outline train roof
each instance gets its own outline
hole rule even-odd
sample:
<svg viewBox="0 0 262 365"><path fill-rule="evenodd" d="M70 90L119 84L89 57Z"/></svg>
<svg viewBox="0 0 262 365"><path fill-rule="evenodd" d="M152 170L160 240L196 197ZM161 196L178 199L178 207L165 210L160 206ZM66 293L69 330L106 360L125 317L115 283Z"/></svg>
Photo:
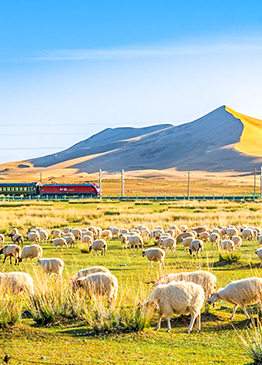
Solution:
<svg viewBox="0 0 262 365"><path fill-rule="evenodd" d="M72 184L68 183L70 184L63 183L65 184L56 183L54 184L44 184L41 186L97 186L96 184L90 183L86 183Z"/></svg>
<svg viewBox="0 0 262 365"><path fill-rule="evenodd" d="M40 184L35 182L33 183L0 183L0 187L6 187L10 186L17 187L21 187L36 186Z"/></svg>

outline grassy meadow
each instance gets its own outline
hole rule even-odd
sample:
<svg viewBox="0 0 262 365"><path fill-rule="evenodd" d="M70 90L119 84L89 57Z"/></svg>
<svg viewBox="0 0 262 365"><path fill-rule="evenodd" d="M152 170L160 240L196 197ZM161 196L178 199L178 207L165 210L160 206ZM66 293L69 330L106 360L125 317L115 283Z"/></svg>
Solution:
<svg viewBox="0 0 262 365"><path fill-rule="evenodd" d="M161 271L156 263L151 271L149 261L141 256L141 250L123 250L119 239L108 240L108 250L105 257L81 252L80 242L73 248L56 252L55 248L48 242L43 245L44 257L61 257L65 263L62 284L45 277L35 262L22 262L18 267L9 264L9 258L4 265L1 259L0 272L20 270L30 273L34 279L36 290L36 302L32 302L25 293L16 297L0 295L0 364L6 354L11 357L9 364L116 364L124 362L128 364L247 364L252 362L238 336L253 335L254 330L241 310L238 310L234 321L229 321L233 307L225 302L218 302L215 308L211 308L202 315L202 331L196 334L195 327L190 335L185 333L189 323L189 316L173 317L171 333L166 333L166 321L163 319L161 331L154 332L157 316L153 315L145 318L138 312L138 307L148 296L154 285L146 283L170 272L191 271L200 269L209 270L217 276L219 289L233 280L254 276L261 276L260 262L254 252L258 246L257 242L244 242L240 250L240 261L230 263L219 260L219 252L206 242L202 257L193 260L180 244L176 251L167 253L165 261L166 269ZM84 227L95 225L105 229L111 226L133 228L139 224L144 224L151 229L158 225L168 228L172 224L186 224L190 227L207 224L210 228L230 224L244 224L261 226L261 202L215 202L211 201L157 202L80 201L76 202L1 202L0 207L1 232L7 234L15 226L25 235L29 227L39 226L50 229L63 226ZM95 302L84 299L83 293L72 294L69 278L79 269L95 265L104 265L118 278L119 284L118 298L114 308L110 309L105 302ZM257 306L247 308L257 318ZM39 316L39 304L42 311ZM149 241L148 246L155 244ZM6 243L11 241L7 238Z"/></svg>

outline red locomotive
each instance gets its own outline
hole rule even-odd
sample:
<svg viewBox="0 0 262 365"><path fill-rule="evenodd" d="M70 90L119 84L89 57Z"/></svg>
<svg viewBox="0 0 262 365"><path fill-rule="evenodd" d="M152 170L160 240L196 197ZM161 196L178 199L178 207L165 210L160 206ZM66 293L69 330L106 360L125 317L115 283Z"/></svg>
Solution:
<svg viewBox="0 0 262 365"><path fill-rule="evenodd" d="M87 183L85 184L45 184L40 187L40 191L39 192L41 196L71 196L76 195L86 197L96 197L100 196L101 192L100 186L94 183Z"/></svg>

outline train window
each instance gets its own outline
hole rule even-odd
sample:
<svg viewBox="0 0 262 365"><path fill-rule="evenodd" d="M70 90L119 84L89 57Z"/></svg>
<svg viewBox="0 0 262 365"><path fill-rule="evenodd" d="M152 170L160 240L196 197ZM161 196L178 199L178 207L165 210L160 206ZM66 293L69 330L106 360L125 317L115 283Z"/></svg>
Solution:
<svg viewBox="0 0 262 365"><path fill-rule="evenodd" d="M15 191L18 191L19 190L17 186L15 189Z"/></svg>
<svg viewBox="0 0 262 365"><path fill-rule="evenodd" d="M10 187L7 187L7 191L10 191Z"/></svg>
<svg viewBox="0 0 262 365"><path fill-rule="evenodd" d="M0 187L0 191L2 191L2 187Z"/></svg>
<svg viewBox="0 0 262 365"><path fill-rule="evenodd" d="M14 191L14 187L11 187L11 191Z"/></svg>
<svg viewBox="0 0 262 365"><path fill-rule="evenodd" d="M6 188L4 186L3 191L6 191Z"/></svg>
<svg viewBox="0 0 262 365"><path fill-rule="evenodd" d="M27 191L27 187L26 188L25 186L24 191Z"/></svg>

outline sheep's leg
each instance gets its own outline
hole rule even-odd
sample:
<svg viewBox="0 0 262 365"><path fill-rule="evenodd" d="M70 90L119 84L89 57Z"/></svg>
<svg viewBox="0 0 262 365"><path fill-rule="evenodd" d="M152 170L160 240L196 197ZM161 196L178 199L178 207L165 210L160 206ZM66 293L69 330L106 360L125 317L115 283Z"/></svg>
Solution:
<svg viewBox="0 0 262 365"><path fill-rule="evenodd" d="M167 326L168 324L167 332L170 332L171 330L170 316L168 316L167 319Z"/></svg>
<svg viewBox="0 0 262 365"><path fill-rule="evenodd" d="M190 333L193 327L195 320L197 316L196 316L192 314L191 315L191 319L190 324L188 328L187 333Z"/></svg>
<svg viewBox="0 0 262 365"><path fill-rule="evenodd" d="M12 264L11 259L12 257L10 255L10 264Z"/></svg>
<svg viewBox="0 0 262 365"><path fill-rule="evenodd" d="M240 307L242 308L242 309L249 320L251 319L244 305Z"/></svg>
<svg viewBox="0 0 262 365"><path fill-rule="evenodd" d="M237 304L236 304L233 310L233 312L230 318L232 321L234 319L236 311L239 305Z"/></svg>
<svg viewBox="0 0 262 365"><path fill-rule="evenodd" d="M153 268L153 264L151 260L150 262L150 268L152 269Z"/></svg>
<svg viewBox="0 0 262 365"><path fill-rule="evenodd" d="M197 332L200 332L201 328L201 315L200 313L197 317Z"/></svg>
<svg viewBox="0 0 262 365"><path fill-rule="evenodd" d="M156 331L158 331L161 327L162 316L160 314L159 316L158 323L156 327L155 328Z"/></svg>
<svg viewBox="0 0 262 365"><path fill-rule="evenodd" d="M163 261L162 261L160 265L160 268L162 263L163 270L164 268L165 270L165 266Z"/></svg>
<svg viewBox="0 0 262 365"><path fill-rule="evenodd" d="M5 255L3 262L4 263L5 263L6 257Z"/></svg>

